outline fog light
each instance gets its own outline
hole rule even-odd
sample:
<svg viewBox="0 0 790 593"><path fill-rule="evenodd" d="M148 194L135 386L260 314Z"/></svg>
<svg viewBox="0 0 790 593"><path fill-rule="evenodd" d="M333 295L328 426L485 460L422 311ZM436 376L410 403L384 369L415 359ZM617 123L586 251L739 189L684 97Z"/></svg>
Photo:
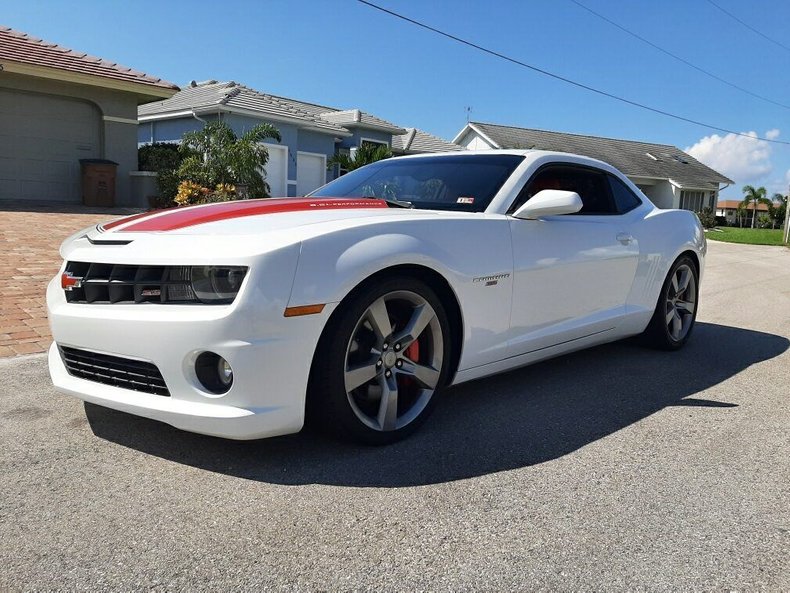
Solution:
<svg viewBox="0 0 790 593"><path fill-rule="evenodd" d="M232 383L233 379L233 373L232 369L230 365L226 360L219 356L218 365L218 373L220 381L222 384L229 387Z"/></svg>
<svg viewBox="0 0 790 593"><path fill-rule="evenodd" d="M203 352L197 358L195 362L195 369L197 377L204 388L208 391L215 394L222 394L227 392L233 384L233 372L229 362L217 354L212 352Z"/></svg>

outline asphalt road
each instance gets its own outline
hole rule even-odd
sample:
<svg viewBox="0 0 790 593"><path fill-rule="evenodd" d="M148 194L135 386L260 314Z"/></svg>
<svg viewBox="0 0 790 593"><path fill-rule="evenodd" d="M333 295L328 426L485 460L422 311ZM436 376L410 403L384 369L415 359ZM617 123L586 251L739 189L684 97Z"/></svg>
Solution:
<svg viewBox="0 0 790 593"><path fill-rule="evenodd" d="M628 342L608 345L451 390L423 430L408 441L386 448L353 447L308 434L240 444L188 434L161 424L82 403L52 391L41 355L0 361L0 590L59 589L263 590L662 590L789 591L790 583L790 249L712 243L698 323L692 340L681 353L655 353Z"/></svg>

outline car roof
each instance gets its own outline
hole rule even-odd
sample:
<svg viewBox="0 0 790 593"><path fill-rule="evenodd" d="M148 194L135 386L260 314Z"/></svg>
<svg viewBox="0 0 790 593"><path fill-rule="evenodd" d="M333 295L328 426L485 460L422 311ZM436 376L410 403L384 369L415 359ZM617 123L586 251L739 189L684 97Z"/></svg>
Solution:
<svg viewBox="0 0 790 593"><path fill-rule="evenodd" d="M582 155L558 151L552 151L528 149L487 149L485 150L471 150L455 152L443 152L400 156L392 158L399 160L403 159L426 158L439 158L443 157L462 158L473 158L477 155L511 155L527 157L532 161L543 158L543 160L555 159L561 162L582 164L596 166L608 170L615 169L612 165L603 161Z"/></svg>

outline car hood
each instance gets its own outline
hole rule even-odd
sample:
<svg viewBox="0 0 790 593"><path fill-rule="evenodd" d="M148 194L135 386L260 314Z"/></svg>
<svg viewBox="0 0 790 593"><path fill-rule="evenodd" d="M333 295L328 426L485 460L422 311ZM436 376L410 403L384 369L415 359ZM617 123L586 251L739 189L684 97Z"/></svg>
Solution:
<svg viewBox="0 0 790 593"><path fill-rule="evenodd" d="M64 258L97 261L116 258L121 255L117 247L122 246L123 259L132 258L141 263L165 259L170 254L179 261L203 256L208 252L219 258L231 258L235 255L260 253L305 240L311 237L354 227L405 220L467 217L468 213L392 208L384 200L343 198L290 198L237 201L149 212L119 219L84 230L64 242L60 252Z"/></svg>
<svg viewBox="0 0 790 593"><path fill-rule="evenodd" d="M160 233L190 235L244 235L275 231L337 221L352 221L356 219L424 215L427 211L421 211L390 207L385 201L376 199L330 198L286 198L236 201L157 211L140 214L98 225L90 237L98 240L123 239L133 239L143 233Z"/></svg>

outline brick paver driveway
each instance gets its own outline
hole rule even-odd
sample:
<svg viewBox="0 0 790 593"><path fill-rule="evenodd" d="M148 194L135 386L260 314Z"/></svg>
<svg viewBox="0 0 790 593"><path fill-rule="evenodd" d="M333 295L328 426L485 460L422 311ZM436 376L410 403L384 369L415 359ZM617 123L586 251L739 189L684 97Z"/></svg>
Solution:
<svg viewBox="0 0 790 593"><path fill-rule="evenodd" d="M0 357L6 357L47 351L51 340L46 314L45 297L46 285L57 271L61 262L58 250L62 241L77 230L134 211L119 209L102 209L61 206L26 206L0 203L0 269L5 283L0 293Z"/></svg>

